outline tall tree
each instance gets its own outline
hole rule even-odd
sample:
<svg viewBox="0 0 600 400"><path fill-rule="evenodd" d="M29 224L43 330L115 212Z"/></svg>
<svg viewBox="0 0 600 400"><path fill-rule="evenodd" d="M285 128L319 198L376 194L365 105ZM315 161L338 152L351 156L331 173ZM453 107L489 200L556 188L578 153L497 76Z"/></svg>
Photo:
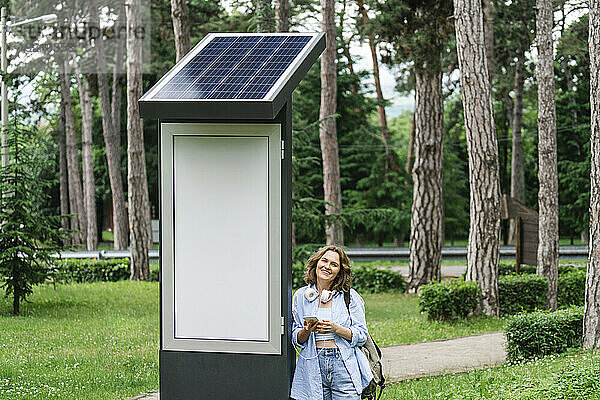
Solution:
<svg viewBox="0 0 600 400"><path fill-rule="evenodd" d="M492 110L491 85L489 79L484 41L483 20L480 0L454 0L454 10L460 78L462 93L469 165L470 201L470 222L468 251L467 280L477 281L482 291L481 308L486 315L498 316L498 286L497 282L499 251L500 217L500 200L498 146Z"/></svg>
<svg viewBox="0 0 600 400"><path fill-rule="evenodd" d="M385 172L390 168L390 148L391 136L387 124L387 120L385 110L385 102L383 96L381 84L380 80L379 65L377 53L377 45L374 34L368 31L367 36L373 64L373 74L375 85L376 93L379 124L385 151ZM363 0L357 0L357 3L363 27L366 31L368 28L369 18L366 9L365 9Z"/></svg>
<svg viewBox="0 0 600 400"><path fill-rule="evenodd" d="M61 104L64 105L66 146L65 146L69 200L70 213L76 215L71 221L71 227L74 231L73 240L73 244L80 244L85 241L86 225L86 219L84 213L84 208L82 190L82 186L79 169L79 162L77 141L75 129L75 121L72 108L71 94L70 75L68 59L59 60L59 77L61 89Z"/></svg>
<svg viewBox="0 0 600 400"><path fill-rule="evenodd" d="M149 266L148 251L151 238L150 217L150 205L149 201L142 122L139 113L138 99L142 96L142 40L136 33L141 24L141 0L128 0L126 9L127 23L127 115L128 193L131 260L131 280L145 280L149 278Z"/></svg>
<svg viewBox="0 0 600 400"><path fill-rule="evenodd" d="M275 0L275 8L276 28L277 32L288 32L290 28L290 7L289 0Z"/></svg>
<svg viewBox="0 0 600 400"><path fill-rule="evenodd" d="M338 147L338 143L335 118L337 101L336 40L335 11L335 0L321 0L322 16L322 31L326 33L326 48L321 57L321 83L320 126L319 130L323 167L324 198L326 203L325 214L339 216L342 211L342 204ZM326 244L344 245L343 228L340 218L334 218L326 228Z"/></svg>
<svg viewBox="0 0 600 400"><path fill-rule="evenodd" d="M112 110L109 95L108 72L103 39L99 38L94 42L98 88L102 121L102 125L111 191L112 195L113 217L114 249L126 249L128 241L127 215L125 207L125 199L121 171L120 130L112 116L120 115L120 110L116 112ZM90 22L92 26L100 27L97 4L94 0L90 8ZM115 74L118 70L118 63L115 63ZM119 54L119 42L115 53ZM120 90L118 95L120 100Z"/></svg>
<svg viewBox="0 0 600 400"><path fill-rule="evenodd" d="M257 32L273 32L275 29L275 21L274 17L272 4L272 0L256 0L256 28Z"/></svg>
<svg viewBox="0 0 600 400"><path fill-rule="evenodd" d="M539 166L538 172L539 182L538 202L539 206L539 240L537 256L537 274L548 278L547 303L548 308L554 311L557 307L558 249L558 186L557 163L555 87L554 80L554 59L552 33L553 25L553 9L551 0L536 0L536 38L539 60L536 72L538 87L538 144Z"/></svg>
<svg viewBox="0 0 600 400"><path fill-rule="evenodd" d="M394 61L400 63L410 61L412 65L411 73L414 78L415 106L413 127L414 131L410 146L413 152L407 158L414 158L410 166L413 183L413 197L411 213L410 238L409 287L411 291L440 277L441 252L443 244L443 169L442 165L443 141L442 51L446 48L452 31L452 25L449 21L452 14L452 1L392 0L378 3L379 14L374 29L378 31L384 40L389 41L396 50Z"/></svg>
<svg viewBox="0 0 600 400"><path fill-rule="evenodd" d="M600 91L600 0L589 0L589 37L590 75L591 140L591 172L590 179L591 183L590 214L589 257L587 271L583 335L583 348L588 349L600 347L600 100L597 95Z"/></svg>
<svg viewBox="0 0 600 400"><path fill-rule="evenodd" d="M94 168L92 142L92 132L93 128L92 123L93 118L92 101L90 91L90 85L86 76L78 70L77 77L79 90L82 119L81 139L82 143L82 166L83 188L84 206L86 218L86 250L97 250L98 235L96 215L95 188Z"/></svg>
<svg viewBox="0 0 600 400"><path fill-rule="evenodd" d="M180 60L190 49L190 31L189 14L186 0L171 0L171 14L173 25L175 42L176 52L176 62Z"/></svg>
<svg viewBox="0 0 600 400"><path fill-rule="evenodd" d="M525 57L524 52L519 52L515 63L514 86L514 93L515 91L512 113L511 124L512 136L511 159L511 179L510 196L524 203L525 196L524 189L524 172L522 134L523 108L523 89L525 77L524 74L524 61ZM508 235L510 243L514 243L515 233L515 220L511 218Z"/></svg>
<svg viewBox="0 0 600 400"><path fill-rule="evenodd" d="M59 134L59 179L61 226L65 232L70 230L70 220L68 216L69 212L68 178L67 175L66 147L65 138L65 106L61 95L60 107L59 128L58 136ZM72 237L64 237L63 245L66 246L71 245Z"/></svg>
<svg viewBox="0 0 600 400"><path fill-rule="evenodd" d="M492 0L482 0L482 8L484 19L484 33L486 52L487 63L489 80L490 80L490 86L493 86L494 64L494 9L493 5Z"/></svg>

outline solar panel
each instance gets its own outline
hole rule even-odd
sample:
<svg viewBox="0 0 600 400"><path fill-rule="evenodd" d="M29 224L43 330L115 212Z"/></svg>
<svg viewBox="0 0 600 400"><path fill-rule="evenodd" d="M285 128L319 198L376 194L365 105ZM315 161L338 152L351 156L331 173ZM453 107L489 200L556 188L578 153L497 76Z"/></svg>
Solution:
<svg viewBox="0 0 600 400"><path fill-rule="evenodd" d="M167 74L149 99L158 100L247 99L263 99L281 78L314 37L313 35L285 34L255 35L249 34L221 36L215 33L206 44L200 44L200 49L194 55L183 60L184 65Z"/></svg>

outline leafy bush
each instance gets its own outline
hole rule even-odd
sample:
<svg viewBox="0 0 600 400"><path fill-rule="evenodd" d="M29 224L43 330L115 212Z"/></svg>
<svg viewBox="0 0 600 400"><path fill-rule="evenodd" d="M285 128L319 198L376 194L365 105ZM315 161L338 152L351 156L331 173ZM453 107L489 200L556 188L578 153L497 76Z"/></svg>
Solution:
<svg viewBox="0 0 600 400"><path fill-rule="evenodd" d="M478 305L481 292L476 282L470 281L466 282L457 280L452 280L444 283L438 282L421 286L419 297L419 311L428 313L428 318L434 320L455 320L466 317L475 311Z"/></svg>
<svg viewBox="0 0 600 400"><path fill-rule="evenodd" d="M377 268L370 266L364 266L362 267L353 269L352 287L360 293L378 293L390 291L395 291L404 292L405 288L405 283L401 274L399 273L384 269Z"/></svg>
<svg viewBox="0 0 600 400"><path fill-rule="evenodd" d="M585 275L586 271L587 265L559 265L558 268L558 272L559 276L562 274L564 274L572 272L583 272Z"/></svg>
<svg viewBox="0 0 600 400"><path fill-rule="evenodd" d="M500 261L498 268L498 276L512 275L516 274L516 265L513 263L504 261ZM574 271L586 271L586 265L558 265L558 273L559 275L567 273ZM534 266L522 264L520 267L520 274L536 274L536 267Z"/></svg>
<svg viewBox="0 0 600 400"><path fill-rule="evenodd" d="M545 311L539 311L531 313L522 313L514 316L508 321L505 329L507 358L508 363L512 363L533 358L539 356L563 352L569 348L581 346L583 323L583 307L573 307L553 312Z"/></svg>
<svg viewBox="0 0 600 400"><path fill-rule="evenodd" d="M516 267L515 263L512 263L503 261L498 264L498 276L512 275L516 274ZM520 265L520 274L536 274L536 267L524 264Z"/></svg>
<svg viewBox="0 0 600 400"><path fill-rule="evenodd" d="M574 305L579 306L584 305L585 295L586 272L584 269L578 268L562 274L559 273L558 280L558 307L562 308Z"/></svg>
<svg viewBox="0 0 600 400"><path fill-rule="evenodd" d="M298 262L292 264L292 286L294 290L296 290L301 287L305 285L304 278L304 263Z"/></svg>
<svg viewBox="0 0 600 400"><path fill-rule="evenodd" d="M352 288L361 293L377 293L395 290L403 292L405 288L405 283L401 274L388 270L375 268L368 266L357 268L353 268L352 273L353 277L352 282ZM304 263L297 262L292 265L292 285L295 290L305 285L304 278Z"/></svg>
<svg viewBox="0 0 600 400"><path fill-rule="evenodd" d="M533 311L537 309L545 309L546 303L547 279L534 274L524 274L522 275L512 275L500 276L498 279L498 285L499 307L501 315L510 315L525 311Z"/></svg>
<svg viewBox="0 0 600 400"><path fill-rule="evenodd" d="M122 258L124 259L108 259L104 260L86 259L68 259L56 260L50 268L49 275L54 282L59 283L76 283L102 281L110 281L114 282L128 279L130 274L130 259Z"/></svg>

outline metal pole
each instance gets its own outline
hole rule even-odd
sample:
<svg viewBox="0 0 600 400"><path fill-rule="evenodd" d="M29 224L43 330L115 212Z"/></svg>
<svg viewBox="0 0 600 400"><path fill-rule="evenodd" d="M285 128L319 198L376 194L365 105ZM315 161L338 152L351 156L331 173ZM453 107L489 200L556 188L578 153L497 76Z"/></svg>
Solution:
<svg viewBox="0 0 600 400"><path fill-rule="evenodd" d="M8 116L8 110L7 87L4 76L7 72L7 54L6 50L7 46L7 42L6 33L7 29L6 12L6 7L1 7L0 19L1 40L2 44L1 51L1 70L2 76L1 89L1 105L0 109L1 125L1 151L2 149L1 163L3 168L8 165L8 154L6 154L7 138L6 127Z"/></svg>

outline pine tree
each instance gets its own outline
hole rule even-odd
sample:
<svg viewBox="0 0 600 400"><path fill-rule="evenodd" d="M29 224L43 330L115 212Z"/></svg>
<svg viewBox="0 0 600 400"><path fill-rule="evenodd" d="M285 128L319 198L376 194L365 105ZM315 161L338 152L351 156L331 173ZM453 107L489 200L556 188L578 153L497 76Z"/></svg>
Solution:
<svg viewBox="0 0 600 400"><path fill-rule="evenodd" d="M61 228L61 217L43 214L42 206L49 196L49 190L53 182L44 178L42 173L46 165L40 154L46 153L41 147L40 133L14 123L8 128L8 144L6 149L11 162L0 170L0 219L3 224L0 233L0 285L5 291L5 295L13 297L13 314L18 315L20 311L20 303L27 300L28 295L32 294L34 285L44 282L48 275L48 266L52 264L53 254L59 251L67 232Z"/></svg>

